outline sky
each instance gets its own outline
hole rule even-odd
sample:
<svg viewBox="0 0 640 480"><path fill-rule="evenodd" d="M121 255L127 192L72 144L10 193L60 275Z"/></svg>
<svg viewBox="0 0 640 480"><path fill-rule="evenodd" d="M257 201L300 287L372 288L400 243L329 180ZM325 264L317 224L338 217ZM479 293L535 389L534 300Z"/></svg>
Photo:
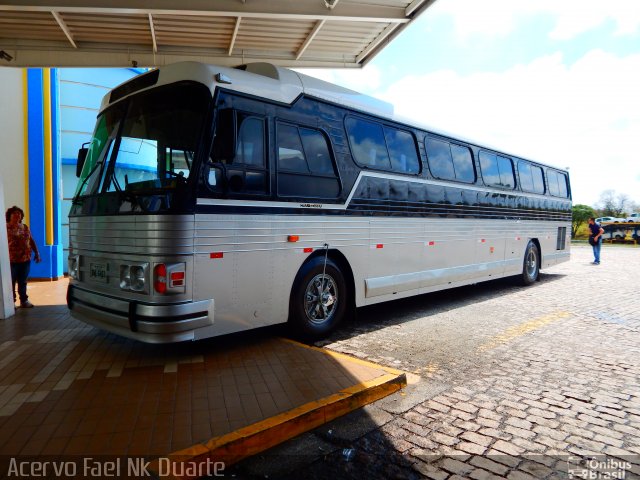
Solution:
<svg viewBox="0 0 640 480"><path fill-rule="evenodd" d="M307 69L302 72L393 103L397 114L507 152L569 170L574 204L597 206L603 190L615 190L640 206L640 3L635 0L438 0L362 69Z"/></svg>

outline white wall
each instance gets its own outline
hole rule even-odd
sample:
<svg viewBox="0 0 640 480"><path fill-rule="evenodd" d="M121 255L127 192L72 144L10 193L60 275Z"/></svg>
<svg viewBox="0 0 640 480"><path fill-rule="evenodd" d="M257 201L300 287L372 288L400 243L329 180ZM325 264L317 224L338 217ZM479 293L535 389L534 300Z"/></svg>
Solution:
<svg viewBox="0 0 640 480"><path fill-rule="evenodd" d="M26 204L25 193L25 163L24 141L25 137L24 126L23 97L23 69L4 67L0 67L0 175L4 188L4 204L7 208L13 205L17 205L24 209ZM1 216L4 220L4 210Z"/></svg>

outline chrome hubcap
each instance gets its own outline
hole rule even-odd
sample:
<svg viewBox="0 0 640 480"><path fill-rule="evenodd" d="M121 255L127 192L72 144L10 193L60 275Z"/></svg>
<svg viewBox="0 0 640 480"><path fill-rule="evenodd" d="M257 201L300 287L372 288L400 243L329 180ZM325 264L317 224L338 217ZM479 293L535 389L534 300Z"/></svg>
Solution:
<svg viewBox="0 0 640 480"><path fill-rule="evenodd" d="M335 313L338 300L338 293L335 281L329 274L317 274L308 284L305 293L305 311L308 319L311 323L318 324L324 323L330 320Z"/></svg>
<svg viewBox="0 0 640 480"><path fill-rule="evenodd" d="M526 260L525 262L527 275L531 278L534 278L537 272L537 259L535 251L532 247L527 253Z"/></svg>

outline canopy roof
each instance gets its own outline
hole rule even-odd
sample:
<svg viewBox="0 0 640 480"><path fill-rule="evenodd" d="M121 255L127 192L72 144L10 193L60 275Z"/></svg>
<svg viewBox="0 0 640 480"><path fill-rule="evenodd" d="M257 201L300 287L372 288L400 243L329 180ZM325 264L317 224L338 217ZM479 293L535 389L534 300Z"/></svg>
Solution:
<svg viewBox="0 0 640 480"><path fill-rule="evenodd" d="M192 60L230 66L260 61L288 67L361 67L436 0L69 0L63 1L41 0L0 0L0 66L33 67L158 66L182 60Z"/></svg>

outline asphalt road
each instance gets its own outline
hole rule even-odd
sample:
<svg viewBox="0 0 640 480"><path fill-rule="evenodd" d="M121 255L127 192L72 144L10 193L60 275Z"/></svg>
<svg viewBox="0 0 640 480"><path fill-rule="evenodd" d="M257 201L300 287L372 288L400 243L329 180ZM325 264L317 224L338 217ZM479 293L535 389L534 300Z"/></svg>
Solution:
<svg viewBox="0 0 640 480"><path fill-rule="evenodd" d="M540 282L530 287L517 287L510 278L360 309L357 316L319 346L408 372L409 385L402 391L239 464L226 473L237 478L313 478L317 479L362 478L499 478L520 479L543 478L640 478L640 298L637 280L640 269L640 247L604 247L601 266L591 265L591 247L573 247L571 261L543 271Z"/></svg>

